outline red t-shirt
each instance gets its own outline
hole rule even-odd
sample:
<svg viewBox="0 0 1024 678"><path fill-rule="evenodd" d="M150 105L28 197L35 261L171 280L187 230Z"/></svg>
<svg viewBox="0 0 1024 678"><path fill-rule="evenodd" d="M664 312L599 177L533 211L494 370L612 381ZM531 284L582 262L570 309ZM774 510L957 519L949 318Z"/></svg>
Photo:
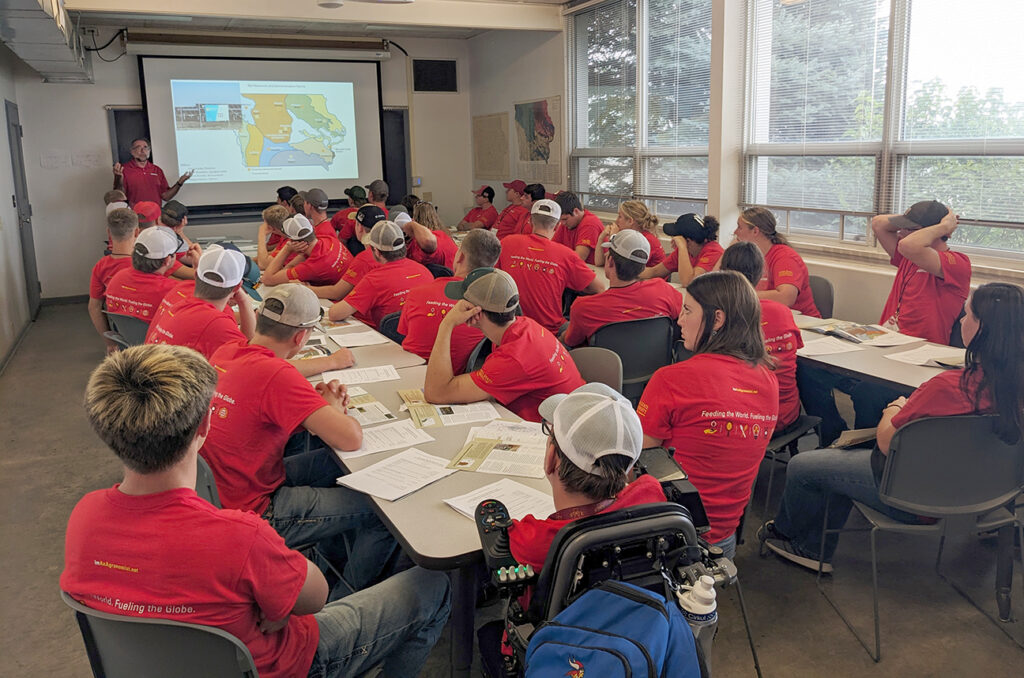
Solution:
<svg viewBox="0 0 1024 678"><path fill-rule="evenodd" d="M504 334L499 345L494 348L480 369L469 374L475 384L523 419L538 423L541 419L537 409L544 399L557 393L569 393L585 383L565 348L556 337L530 318L518 316Z"/></svg>
<svg viewBox="0 0 1024 678"><path fill-rule="evenodd" d="M434 278L423 265L407 258L404 258L385 264L368 272L344 300L356 310L355 317L375 327L379 327L379 322L384 316L402 309L406 296L411 289L431 282Z"/></svg>
<svg viewBox="0 0 1024 678"><path fill-rule="evenodd" d="M522 520L514 521L509 531L509 543L511 552L516 561L522 564L531 564L538 573L542 569L553 540L560 529L576 519L538 518L528 514ZM611 505L598 513L606 513L621 509L639 505L667 501L658 479L645 474L626 486Z"/></svg>
<svg viewBox="0 0 1024 678"><path fill-rule="evenodd" d="M682 294L659 277L635 282L629 286L609 289L599 294L577 298L570 309L570 322L564 338L566 344L571 347L581 345L596 331L607 324L660 316L678 318L681 312Z"/></svg>
<svg viewBox="0 0 1024 678"><path fill-rule="evenodd" d="M777 422L778 406L778 383L771 370L763 366L752 367L737 358L718 354L698 354L685 361L664 367L655 372L643 393L637 408L645 434L676 450L675 457L698 490L709 518L711 530L706 539L713 544L734 534L749 498L755 476Z"/></svg>
<svg viewBox="0 0 1024 678"><path fill-rule="evenodd" d="M948 250L938 253L944 277L935 276L920 268L897 251L890 262L898 268L894 282L882 313L880 323L885 324L895 316L896 325L901 333L922 338L934 343L948 345L952 328L969 294L972 269L969 258L965 254Z"/></svg>
<svg viewBox="0 0 1024 678"><path fill-rule="evenodd" d="M529 209L524 207L525 213L521 214L516 225L516 233L526 235L532 234L532 215Z"/></svg>
<svg viewBox="0 0 1024 678"><path fill-rule="evenodd" d="M695 268L699 267L706 272L711 272L725 251L717 241L707 241L702 247L697 256L692 256L687 253L691 266ZM678 272L678 250L674 248L671 253L666 256L662 263L671 272Z"/></svg>
<svg viewBox="0 0 1024 678"><path fill-rule="evenodd" d="M437 247L434 252L428 253L423 250L414 238L407 241L407 257L424 265L429 264L441 265L453 270L455 256L459 247L446 232L441 230L435 230L431 232L435 235L437 242Z"/></svg>
<svg viewBox="0 0 1024 678"><path fill-rule="evenodd" d="M650 252L648 261L646 266L650 267L661 263L665 258L665 253L663 247L659 238L654 233L644 230L639 231L647 240L650 246Z"/></svg>
<svg viewBox="0 0 1024 678"><path fill-rule="evenodd" d="M788 245L774 244L765 256L765 270L763 276L756 289L761 290L774 290L783 284L794 285L798 290L798 296L792 307L803 314L812 317L821 317L820 313L814 304L813 297L809 284L809 275L806 265L798 253Z"/></svg>
<svg viewBox="0 0 1024 678"><path fill-rule="evenodd" d="M325 238L331 238L338 239L338 234L331 220L325 219L314 226L314 232L318 239Z"/></svg>
<svg viewBox="0 0 1024 678"><path fill-rule="evenodd" d="M371 250L368 248L360 252L350 260L344 273L342 279L354 286L370 271L383 266L374 259Z"/></svg>
<svg viewBox="0 0 1024 678"><path fill-rule="evenodd" d="M580 222L574 229L569 229L563 222L558 225L552 238L554 242L561 244L573 250L578 246L585 246L590 248L590 252L585 261L589 264L594 264L594 254L598 245L598 240L604 229L604 225L591 211L585 210Z"/></svg>
<svg viewBox="0 0 1024 678"><path fill-rule="evenodd" d="M443 294L446 283L463 280L459 277L442 277L410 290L405 299L399 322L398 331L406 337L401 346L406 350L428 360L432 350L440 323L448 311L457 303ZM483 338L483 333L478 329L462 324L453 329L451 340L451 351L453 374L464 373L469 355L475 347Z"/></svg>
<svg viewBox="0 0 1024 678"><path fill-rule="evenodd" d="M981 393L980 404L975 402L982 373L978 370L969 382L967 394L960 387L960 380L964 370L957 369L943 372L925 382L912 393L905 404L891 420L892 425L897 429L914 420L929 417L986 414L993 413L994 406L989 393L985 391Z"/></svg>
<svg viewBox="0 0 1024 678"><path fill-rule="evenodd" d="M765 340L766 351L776 360L775 376L778 382L779 398L778 429L783 429L797 419L800 413L800 398L796 379L797 359L796 350L804 346L801 334L795 323L792 310L777 301L761 299L760 303L762 312L762 330Z"/></svg>
<svg viewBox="0 0 1024 678"><path fill-rule="evenodd" d="M578 291L588 286L597 275L570 249L541 236L527 235L510 236L503 241L498 266L511 275L517 284L523 313L536 321L553 333L557 333L565 321L562 312L562 295L566 288Z"/></svg>
<svg viewBox="0 0 1024 678"><path fill-rule="evenodd" d="M282 619L292 611L307 576L306 557L290 549L268 523L253 514L216 508L189 489L182 488L146 495L126 495L115 487L86 494L75 507L69 519L65 539L64 570L60 578L60 588L85 605L102 612L131 617L159 618L219 628L239 638L251 652L260 676L284 678L308 674L319 639L319 627L313 615L293 615L279 632L264 634L259 628L261 611L270 620Z"/></svg>
<svg viewBox="0 0 1024 678"><path fill-rule="evenodd" d="M223 507L263 513L269 504L271 496L284 481L283 449L289 437L314 412L329 405L291 363L275 356L269 348L241 343L231 343L221 346L209 359L220 375L211 405L214 410L209 433L201 452L213 471Z"/></svg>
<svg viewBox="0 0 1024 678"><path fill-rule="evenodd" d="M152 273L142 273L129 266L116 273L109 281L106 291L106 310L113 313L133 316L147 323L151 321L165 295L176 285L176 281L165 276Z"/></svg>
<svg viewBox="0 0 1024 678"><path fill-rule="evenodd" d="M348 207L340 210L333 215L331 219L332 228L335 230L337 238L343 242L355 237L355 215L359 208L353 207Z"/></svg>
<svg viewBox="0 0 1024 678"><path fill-rule="evenodd" d="M114 257L113 255L106 255L97 261L92 270L90 280L90 299L104 299L107 287L115 274L126 268L131 268L131 256Z"/></svg>
<svg viewBox="0 0 1024 678"><path fill-rule="evenodd" d="M206 300L191 297L176 303L166 310L161 306L147 333L145 343L150 345L159 343L183 346L195 349L208 359L223 344L231 342L245 342L246 338L232 318Z"/></svg>
<svg viewBox="0 0 1024 678"><path fill-rule="evenodd" d="M496 224L496 234L499 239L503 239L508 236L518 233L519 223L523 215L529 216L529 211L524 207L520 205L510 205L502 210L497 219Z"/></svg>
<svg viewBox="0 0 1024 678"><path fill-rule="evenodd" d="M266 245L269 252L275 252L280 245L285 241L285 236L271 230L266 241Z"/></svg>
<svg viewBox="0 0 1024 678"><path fill-rule="evenodd" d="M340 243L334 235L327 237L318 237L306 259L292 268L287 269L287 277L289 281L301 281L316 285L333 285L340 279L345 271L349 261L352 257L346 247Z"/></svg>
<svg viewBox="0 0 1024 678"><path fill-rule="evenodd" d="M498 214L496 209L492 204L485 208L476 207L470 210L465 216L463 221L469 223L482 222L485 229L491 229L498 220Z"/></svg>
<svg viewBox="0 0 1024 678"><path fill-rule="evenodd" d="M163 204L163 193L169 190L169 185L161 168L148 161L143 167L139 167L134 159L122 165L123 171L123 187L130 207L141 201L150 201L159 205Z"/></svg>

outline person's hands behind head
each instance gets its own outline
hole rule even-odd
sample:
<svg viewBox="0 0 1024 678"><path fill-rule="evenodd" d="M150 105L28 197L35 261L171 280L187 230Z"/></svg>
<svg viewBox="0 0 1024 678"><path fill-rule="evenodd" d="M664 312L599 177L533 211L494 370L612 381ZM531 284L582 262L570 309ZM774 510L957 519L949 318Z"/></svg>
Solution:
<svg viewBox="0 0 1024 678"><path fill-rule="evenodd" d="M937 224L942 227L947 236L953 233L958 228L958 215L955 214L953 209L950 207L945 217Z"/></svg>
<svg viewBox="0 0 1024 678"><path fill-rule="evenodd" d="M452 309L447 312L441 324L447 324L452 327L464 324L476 327L482 310L481 307L472 304L464 299L458 301Z"/></svg>

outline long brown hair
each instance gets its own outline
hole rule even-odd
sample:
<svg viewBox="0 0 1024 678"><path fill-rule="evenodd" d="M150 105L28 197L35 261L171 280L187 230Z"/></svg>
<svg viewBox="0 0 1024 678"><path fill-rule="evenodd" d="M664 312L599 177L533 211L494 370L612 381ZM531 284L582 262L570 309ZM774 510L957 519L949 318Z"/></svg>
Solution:
<svg viewBox="0 0 1024 678"><path fill-rule="evenodd" d="M412 214L414 221L424 226L429 230L444 230L445 227L432 203L424 201L420 201L414 206Z"/></svg>
<svg viewBox="0 0 1024 678"><path fill-rule="evenodd" d="M785 237L777 231L777 223L774 214L768 209L761 207L750 207L741 212L740 219L761 231L773 244L789 244Z"/></svg>
<svg viewBox="0 0 1024 678"><path fill-rule="evenodd" d="M687 287L686 294L701 306L704 320L700 336L694 348L695 353L714 353L728 355L745 361L752 366L764 365L770 368L774 366L766 351L761 325L761 304L752 286L743 275L734 271L720 271L707 273L694 279ZM715 312L720 310L724 313L725 319L721 328L713 330Z"/></svg>

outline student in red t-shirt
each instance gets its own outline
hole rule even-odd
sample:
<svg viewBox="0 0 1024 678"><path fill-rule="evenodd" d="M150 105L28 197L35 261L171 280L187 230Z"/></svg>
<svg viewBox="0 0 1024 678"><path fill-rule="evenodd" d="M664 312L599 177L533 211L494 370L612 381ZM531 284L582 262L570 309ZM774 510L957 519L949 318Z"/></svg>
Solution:
<svg viewBox="0 0 1024 678"><path fill-rule="evenodd" d="M283 230L287 238L261 277L263 284L270 286L299 281L315 285L333 285L340 280L351 258L350 252L333 236L319 237L306 217L298 214L284 221Z"/></svg>
<svg viewBox="0 0 1024 678"><path fill-rule="evenodd" d="M193 294L166 307L163 303L158 309L147 333L145 343L150 344L160 343L184 346L195 349L208 359L223 344L231 342L245 342L253 337L255 328L255 314L251 299L242 287L241 282L246 265L245 257L239 251L212 244L199 260ZM233 301L238 307L239 323L224 312L229 301Z"/></svg>
<svg viewBox="0 0 1024 678"><path fill-rule="evenodd" d="M216 508L196 494L197 455L214 417L210 403L219 375L198 353L181 346L137 346L112 356L91 374L84 405L92 426L124 464L123 481L113 487L88 493L76 504L67 524L61 589L87 607L128 618L157 618L218 628L238 638L250 650L260 677L293 678L297 676L360 675L382 662L388 675L416 676L448 617L449 584L445 574L414 568L325 607L329 587L319 569L298 552L291 550L267 523L252 513Z"/></svg>
<svg viewBox="0 0 1024 678"><path fill-rule="evenodd" d="M532 227L532 221L533 205L540 200L548 199L546 189L541 183L535 183L526 185L521 200L521 205L525 210L520 216L516 226L516 233L527 235L533 232Z"/></svg>
<svg viewBox="0 0 1024 678"><path fill-rule="evenodd" d="M371 231L367 243L367 248L380 266L366 273L344 300L335 303L329 310L328 316L331 321L340 321L352 316L377 328L381 319L386 315L400 310L410 289L432 282L433 278L429 270L419 263L408 258L404 231L394 222L385 220L377 223Z"/></svg>
<svg viewBox="0 0 1024 678"><path fill-rule="evenodd" d="M595 252L598 247L598 243L605 227L598 217L589 211L584 209L577 195L570 191L561 191L555 198L555 202L559 205L561 212L560 222L552 238L553 242L559 243L575 251L578 256L586 263L595 264Z"/></svg>
<svg viewBox="0 0 1024 678"><path fill-rule="evenodd" d="M347 246L349 240L355 238L355 215L359 208L367 203L366 190L361 186L354 186L344 190L349 205L337 211L331 218L331 223L337 234L338 239Z"/></svg>
<svg viewBox="0 0 1024 678"><path fill-rule="evenodd" d="M854 500L897 520L912 524L922 522L918 516L894 508L880 501L878 487L895 432L905 425L920 418L986 414L1000 415L994 423L998 437L1009 445L1019 443L1024 421L1024 289L1008 283L989 283L976 289L968 300L961 323L962 338L967 346L965 368L940 373L920 386L909 398L898 397L885 408L877 429L877 446L873 449L822 449L800 453L790 461L780 510L774 521L767 522L757 534L764 547L785 559L817 572L822 549L821 532L825 518L826 498L830 498L826 527L839 530L845 523ZM832 572L831 560L840 535L826 535L822 571ZM963 449L962 454L971 455L971 449Z"/></svg>
<svg viewBox="0 0 1024 678"><path fill-rule="evenodd" d="M441 221L433 204L425 201L420 201L414 208L411 218L408 214L396 214L395 222L404 230L409 258L424 265L429 264L443 266L449 269L453 268L455 254L458 248Z"/></svg>
<svg viewBox="0 0 1024 678"><path fill-rule="evenodd" d="M518 233L518 226L524 214L529 215L530 211L522 206L526 183L518 179L508 183L502 183L506 191L506 199L508 204L498 216L495 226L496 235L501 240L510 235Z"/></svg>
<svg viewBox="0 0 1024 678"><path fill-rule="evenodd" d="M384 218L388 217L389 211L386 206L387 199L389 195L389 186L383 179L376 179L366 186L368 203L378 207L384 214Z"/></svg>
<svg viewBox="0 0 1024 678"><path fill-rule="evenodd" d="M605 227L598 241L599 245L604 243L611 237L622 230L637 230L647 239L650 247L650 255L646 266L653 266L661 262L665 257L664 251L660 241L656 234L658 219L647 207L642 201L630 200L620 204L615 222ZM594 263L600 267L604 264L604 256L602 248L598 247L595 253Z"/></svg>
<svg viewBox="0 0 1024 678"><path fill-rule="evenodd" d="M475 197L475 205L456 226L459 231L466 231L479 228L490 230L498 220L498 214L492 203L495 196L494 190L490 186L484 185L472 191Z"/></svg>
<svg viewBox="0 0 1024 678"><path fill-rule="evenodd" d="M174 254L179 245L179 239L169 228L162 226L153 226L141 232L137 237L133 246L132 266L123 268L112 277L106 288L106 311L134 317L147 323L151 322L163 298L176 284L174 280L167 277L166 273L175 262Z"/></svg>
<svg viewBox="0 0 1024 678"><path fill-rule="evenodd" d="M398 327L399 333L405 336L402 346L405 350L416 354L425 359L429 359L442 320L456 302L445 294L445 288L449 282L461 281L472 271L478 268L490 268L496 264L501 250L500 242L493 233L485 229L475 229L464 235L454 261L454 276L436 278L432 282L411 289L406 297L402 310ZM451 340L452 374L464 373L469 355L483 338L483 334L478 328L460 324L453 331Z"/></svg>
<svg viewBox="0 0 1024 678"><path fill-rule="evenodd" d="M445 292L450 298L459 300L441 322L428 363L423 392L428 402L441 404L478 402L493 397L526 421L539 421L538 404L551 395L570 392L584 383L571 357L556 337L530 318L518 315L519 292L512 277L504 271L485 268L472 271L463 281L449 283ZM452 366L451 339L454 328L464 324L479 328L492 344L492 351L480 369L467 374L455 375ZM568 255L579 261L571 251Z"/></svg>
<svg viewBox="0 0 1024 678"><path fill-rule="evenodd" d="M604 290L604 283L596 278L596 274L570 249L551 240L561 214L558 203L544 199L536 202L532 209L533 233L510 236L503 241L499 267L510 274L516 283L521 295L520 303L524 313L557 337L566 323L562 313L562 297L567 288L583 294L595 294Z"/></svg>
<svg viewBox="0 0 1024 678"><path fill-rule="evenodd" d="M797 385L797 350L804 345L800 331L797 327L791 310L780 303L767 299L761 299L761 327L767 353L775 362L775 374L779 387L779 412L776 434L785 433L787 428L796 421L800 413L800 395ZM746 278L752 285L756 285L763 275L764 257L754 243L736 242L726 249L721 259L721 271L737 271Z"/></svg>
<svg viewBox="0 0 1024 678"><path fill-rule="evenodd" d="M748 281L736 272L714 272L698 277L687 288L679 321L684 347L696 355L686 360L657 370L642 394L637 410L644 429L644 447L661 446L676 448L675 457L699 491L712 527L705 539L722 548L728 558L734 557L736 530L750 495L754 478L777 423L778 407L778 386L761 332L761 312L758 298Z"/></svg>
<svg viewBox="0 0 1024 678"><path fill-rule="evenodd" d="M752 242L759 247L765 259L765 273L757 288L758 297L777 301L808 316L820 318L820 313L815 306L809 283L809 275L806 265L796 250L789 246L784 236L777 231L775 216L770 210L760 207L751 207L741 212L734 235L737 241Z"/></svg>
<svg viewBox="0 0 1024 678"><path fill-rule="evenodd" d="M261 271L265 270L278 253L280 248L287 239L283 230L283 224L290 216L289 209L279 204L275 204L263 210L262 215L262 222L259 227L257 238L257 251L256 262Z"/></svg>
<svg viewBox="0 0 1024 678"><path fill-rule="evenodd" d="M101 258L93 267L90 279L90 296L88 304L88 312L93 325L101 337L110 330L106 317L103 313L107 286L116 273L131 266L135 240L139 232L137 213L126 207L112 209L107 216L107 230L110 253ZM119 344L104 337L107 354L117 351Z"/></svg>
<svg viewBox="0 0 1024 678"><path fill-rule="evenodd" d="M351 242L358 242L359 251L349 260L340 280L331 285L310 285L311 289L322 299L328 299L336 302L344 299L354 288L357 283L370 271L382 265L374 258L372 251L364 245L374 225L386 219L386 213L376 205L367 204L360 208L356 214L355 238Z"/></svg>
<svg viewBox="0 0 1024 678"><path fill-rule="evenodd" d="M682 296L679 291L660 278L641 281L637 276L642 272L649 257L649 244L639 231L632 230L622 230L601 246L609 251L605 255L604 271L610 288L600 294L576 299L571 308L569 324L562 337L565 344L571 347L583 344L597 330L610 323L656 317L678 318L681 310Z"/></svg>
<svg viewBox="0 0 1024 678"><path fill-rule="evenodd" d="M717 268L717 264L723 252L722 246L718 243L719 223L714 217L690 213L679 216L675 222L664 226L664 232L672 238L674 249L659 264L651 266L641 274L641 278L659 277L667 278L673 273L678 273L679 283L685 286L694 278Z"/></svg>
<svg viewBox="0 0 1024 678"><path fill-rule="evenodd" d="M333 224L326 214L329 204L329 199L325 191L314 187L305 193L304 214L311 223L318 238L338 238L337 232Z"/></svg>

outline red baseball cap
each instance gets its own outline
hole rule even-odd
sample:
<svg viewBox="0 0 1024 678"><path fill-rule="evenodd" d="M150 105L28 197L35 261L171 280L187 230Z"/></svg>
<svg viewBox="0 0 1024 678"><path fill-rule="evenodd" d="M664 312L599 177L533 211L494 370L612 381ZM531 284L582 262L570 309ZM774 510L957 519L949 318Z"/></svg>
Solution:
<svg viewBox="0 0 1024 678"><path fill-rule="evenodd" d="M150 201L140 201L133 206L133 209L139 217L141 222L155 222L161 217L161 208L157 203Z"/></svg>
<svg viewBox="0 0 1024 678"><path fill-rule="evenodd" d="M520 194L524 193L527 185L524 181L520 180L515 180L508 183L501 184L507 189L511 189Z"/></svg>

